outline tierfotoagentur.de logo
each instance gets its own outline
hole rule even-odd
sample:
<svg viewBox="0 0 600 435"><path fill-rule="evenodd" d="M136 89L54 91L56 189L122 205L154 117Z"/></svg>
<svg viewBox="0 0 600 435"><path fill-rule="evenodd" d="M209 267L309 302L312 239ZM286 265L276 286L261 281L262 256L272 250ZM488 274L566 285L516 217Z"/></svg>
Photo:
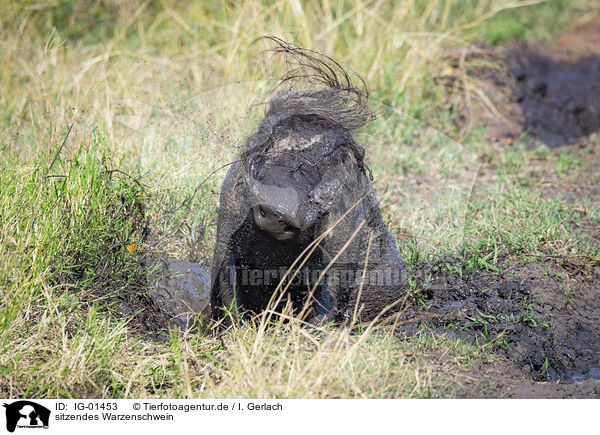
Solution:
<svg viewBox="0 0 600 435"><path fill-rule="evenodd" d="M31 401L21 400L8 404L4 403L6 418L6 428L10 433L14 432L16 428L25 429L48 428L51 411L43 406Z"/></svg>

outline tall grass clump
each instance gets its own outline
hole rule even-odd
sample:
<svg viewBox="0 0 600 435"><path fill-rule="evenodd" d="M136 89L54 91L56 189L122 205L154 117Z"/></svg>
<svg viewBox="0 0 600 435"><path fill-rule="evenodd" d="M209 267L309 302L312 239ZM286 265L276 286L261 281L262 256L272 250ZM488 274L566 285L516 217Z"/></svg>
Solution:
<svg viewBox="0 0 600 435"><path fill-rule="evenodd" d="M65 156L59 154L62 147L46 157L40 157L30 163L22 163L19 157L2 151L0 178L0 296L0 384L3 394L10 395L28 393L48 395L83 393L90 385L102 384L112 377L110 367L114 358L126 345L125 325L132 318L140 315L130 302L143 300L143 275L138 254L130 248L143 242L143 214L141 208L142 191L132 178L118 169L106 153L103 136L96 130L90 143L79 145Z"/></svg>

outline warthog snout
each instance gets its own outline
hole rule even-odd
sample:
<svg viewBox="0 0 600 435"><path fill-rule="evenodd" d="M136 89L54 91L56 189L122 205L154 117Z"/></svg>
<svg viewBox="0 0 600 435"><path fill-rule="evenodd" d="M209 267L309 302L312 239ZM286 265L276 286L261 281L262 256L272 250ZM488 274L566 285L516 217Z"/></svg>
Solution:
<svg viewBox="0 0 600 435"><path fill-rule="evenodd" d="M299 235L304 225L304 218L306 214L304 210L300 211L295 215L282 213L275 208L265 204L262 204L253 208L253 217L258 227L276 239L281 241L290 239Z"/></svg>
<svg viewBox="0 0 600 435"><path fill-rule="evenodd" d="M298 156L276 156L267 158L263 155L261 160L250 157L245 178L245 182L251 197L252 215L254 221L259 228L275 239L280 241L293 239L315 225L316 214L310 212L309 197L316 183L320 182L320 177L313 174L308 175L297 168L302 166L302 162L298 162Z"/></svg>

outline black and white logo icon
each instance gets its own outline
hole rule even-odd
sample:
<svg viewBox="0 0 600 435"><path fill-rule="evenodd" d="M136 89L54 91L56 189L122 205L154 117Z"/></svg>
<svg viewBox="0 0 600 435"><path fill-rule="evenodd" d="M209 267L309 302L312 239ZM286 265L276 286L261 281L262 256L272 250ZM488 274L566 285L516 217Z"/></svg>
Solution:
<svg viewBox="0 0 600 435"><path fill-rule="evenodd" d="M51 411L43 406L31 401L21 400L8 404L2 404L6 409L6 427L9 432L14 432L16 428L25 428L29 429L36 428L48 428L50 415Z"/></svg>

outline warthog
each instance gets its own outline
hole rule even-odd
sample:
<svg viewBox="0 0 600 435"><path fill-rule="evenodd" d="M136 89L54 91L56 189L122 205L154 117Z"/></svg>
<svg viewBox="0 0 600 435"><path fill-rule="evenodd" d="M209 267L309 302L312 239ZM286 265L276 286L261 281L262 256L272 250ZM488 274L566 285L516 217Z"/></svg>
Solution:
<svg viewBox="0 0 600 435"><path fill-rule="evenodd" d="M316 52L295 47L275 38L271 38L276 44L275 51L291 58L297 65L281 82L291 89L278 91L271 100L268 110L258 130L248 138L240 159L230 167L221 190L216 242L211 273L211 314L219 319L228 308L237 315L246 311L257 313L264 311L272 299L271 308L278 309L290 301L295 312L314 322L328 321L343 322L355 316L360 321L372 321L385 307L397 305L403 294L404 263L391 235L383 221L370 181L370 172L365 163L364 149L353 139L352 133L373 119L367 103L367 91L353 85L350 77L338 63ZM310 89L300 90L291 88L300 82L310 84Z"/></svg>

